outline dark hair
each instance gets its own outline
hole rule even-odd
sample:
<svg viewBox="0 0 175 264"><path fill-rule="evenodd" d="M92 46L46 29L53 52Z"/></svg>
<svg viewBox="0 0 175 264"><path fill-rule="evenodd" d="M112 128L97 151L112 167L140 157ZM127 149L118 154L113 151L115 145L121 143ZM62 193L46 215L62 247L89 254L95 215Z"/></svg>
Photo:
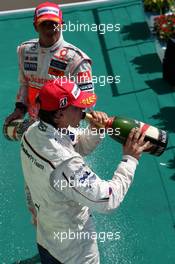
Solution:
<svg viewBox="0 0 175 264"><path fill-rule="evenodd" d="M38 115L39 118L43 121L49 124L50 124L56 128L57 128L56 125L55 121L54 120L56 114L58 110L54 111L47 111L40 109Z"/></svg>

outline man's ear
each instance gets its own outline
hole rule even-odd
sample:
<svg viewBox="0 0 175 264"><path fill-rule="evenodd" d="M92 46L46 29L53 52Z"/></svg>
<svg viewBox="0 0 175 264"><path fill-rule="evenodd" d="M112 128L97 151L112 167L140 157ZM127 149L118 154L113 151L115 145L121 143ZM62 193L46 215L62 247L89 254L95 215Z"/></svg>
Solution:
<svg viewBox="0 0 175 264"><path fill-rule="evenodd" d="M63 111L62 110L58 110L54 115L53 120L54 118L54 122L58 122L63 116Z"/></svg>

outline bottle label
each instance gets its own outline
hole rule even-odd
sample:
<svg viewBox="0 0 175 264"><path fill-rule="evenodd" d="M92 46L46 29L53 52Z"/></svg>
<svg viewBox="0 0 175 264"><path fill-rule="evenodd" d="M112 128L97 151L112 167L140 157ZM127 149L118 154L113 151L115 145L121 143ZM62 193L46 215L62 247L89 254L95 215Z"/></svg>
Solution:
<svg viewBox="0 0 175 264"><path fill-rule="evenodd" d="M152 139L158 140L159 138L159 134L160 134L158 129L155 127L149 125L142 122L140 122L141 132L144 133L146 133L144 134L150 138L154 138Z"/></svg>
<svg viewBox="0 0 175 264"><path fill-rule="evenodd" d="M161 131L159 139L162 143L166 144L167 142L167 135L166 131L162 130Z"/></svg>
<svg viewBox="0 0 175 264"><path fill-rule="evenodd" d="M160 156L164 151L166 147L167 143L168 140L166 131L164 131L162 130L144 123L140 122L140 125L142 133L146 132L145 133L145 138L146 142L148 139L153 145L147 152L156 156Z"/></svg>

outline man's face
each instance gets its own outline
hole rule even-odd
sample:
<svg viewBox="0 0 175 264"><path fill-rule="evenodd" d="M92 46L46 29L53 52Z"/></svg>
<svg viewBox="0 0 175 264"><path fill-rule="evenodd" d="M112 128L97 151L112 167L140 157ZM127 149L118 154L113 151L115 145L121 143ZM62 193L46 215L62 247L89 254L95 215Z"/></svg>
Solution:
<svg viewBox="0 0 175 264"><path fill-rule="evenodd" d="M57 25L59 24L53 21L44 21L38 25L35 26L36 29L39 34L40 41L41 40L45 42L51 43L56 41L58 40L60 36L60 32L59 29L61 29L61 25Z"/></svg>
<svg viewBox="0 0 175 264"><path fill-rule="evenodd" d="M81 121L83 114L83 110L85 110L74 106L70 106L64 110L64 115L65 123L66 121L67 125L69 125L73 127L78 127L80 125L80 121Z"/></svg>

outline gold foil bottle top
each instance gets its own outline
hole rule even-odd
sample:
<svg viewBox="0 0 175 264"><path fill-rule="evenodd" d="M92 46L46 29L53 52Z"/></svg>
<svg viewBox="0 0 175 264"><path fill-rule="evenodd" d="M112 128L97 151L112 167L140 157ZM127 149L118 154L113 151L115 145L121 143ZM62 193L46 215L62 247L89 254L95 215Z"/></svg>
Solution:
<svg viewBox="0 0 175 264"><path fill-rule="evenodd" d="M97 122L99 121L94 121L94 120L93 116L89 113L85 113L84 118L88 121L92 121L99 127L105 128L109 128L112 127L113 122L115 117L109 117L106 123L105 124L103 123Z"/></svg>

